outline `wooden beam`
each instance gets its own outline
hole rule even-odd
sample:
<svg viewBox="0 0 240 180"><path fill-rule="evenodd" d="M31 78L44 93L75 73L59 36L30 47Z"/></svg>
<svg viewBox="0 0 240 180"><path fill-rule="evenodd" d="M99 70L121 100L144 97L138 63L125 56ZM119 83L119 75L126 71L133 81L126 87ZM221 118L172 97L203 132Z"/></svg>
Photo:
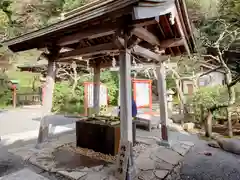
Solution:
<svg viewBox="0 0 240 180"><path fill-rule="evenodd" d="M106 28L100 29L96 28L96 29L87 30L82 32L77 33L64 37L57 42L57 45L60 46L64 46L76 43L83 39L87 38L88 39L92 39L100 37L109 35L114 34L116 30L111 28Z"/></svg>
<svg viewBox="0 0 240 180"><path fill-rule="evenodd" d="M130 27L137 27L135 28L140 27L144 27L145 25L145 27L150 25L157 24L158 23L156 19L155 18L151 18L149 19L142 21L144 20L134 20L132 26Z"/></svg>
<svg viewBox="0 0 240 180"><path fill-rule="evenodd" d="M71 63L75 61L77 65L87 66L87 61L77 59L69 58L68 59L64 59L60 60L62 59L58 60L60 59L56 60L56 62L61 63Z"/></svg>
<svg viewBox="0 0 240 180"><path fill-rule="evenodd" d="M78 49L75 50L62 53L59 54L58 59L60 60L65 59L70 57L79 56L88 56L95 55L103 53L111 53L119 51L114 43L105 43L107 44L102 44L94 46Z"/></svg>
<svg viewBox="0 0 240 180"><path fill-rule="evenodd" d="M129 39L131 40L128 40L127 46L129 50L130 49L139 44L142 40L135 36L133 36Z"/></svg>
<svg viewBox="0 0 240 180"><path fill-rule="evenodd" d="M157 54L145 48L138 45L135 45L132 49L132 53L133 53L140 56L144 57L148 59L149 59L153 60L151 59L161 62L165 61L169 58L168 56L164 56L159 54ZM125 42L125 40L119 37L118 38L119 45L120 43L123 47Z"/></svg>
<svg viewBox="0 0 240 180"><path fill-rule="evenodd" d="M139 28L135 28L132 30L132 34L133 34L143 40L153 45L158 45L159 47L160 43L160 42L158 38L153 34L146 29L141 27Z"/></svg>
<svg viewBox="0 0 240 180"><path fill-rule="evenodd" d="M146 58L149 59L161 62L168 60L169 57L167 56L162 55L158 54L155 53L147 49L137 45L131 49L133 49L133 52L131 52L135 54Z"/></svg>
<svg viewBox="0 0 240 180"><path fill-rule="evenodd" d="M182 38L175 38L177 39L173 39L165 40L161 41L161 46L159 47L164 48L169 48L173 47L180 46L184 45L184 39Z"/></svg>

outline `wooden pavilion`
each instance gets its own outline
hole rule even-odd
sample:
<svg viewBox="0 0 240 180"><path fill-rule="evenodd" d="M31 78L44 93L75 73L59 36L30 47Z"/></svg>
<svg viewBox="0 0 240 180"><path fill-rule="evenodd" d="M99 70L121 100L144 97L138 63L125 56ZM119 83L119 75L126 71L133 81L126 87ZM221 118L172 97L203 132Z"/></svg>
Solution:
<svg viewBox="0 0 240 180"><path fill-rule="evenodd" d="M167 115L166 94L165 71L163 64L171 56L175 56L183 54L189 54L194 51L194 39L184 0L98 0L65 14L65 19L57 23L47 27L24 35L4 42L13 52L23 51L36 48L49 51L45 55L48 60L48 64L46 94L47 101L44 101L43 106L45 114L50 113L52 106L52 97L54 86L56 67L56 62L67 61L74 57L80 57L84 60L88 60L89 64L94 70L94 103L95 113L99 112L100 69L112 66L112 60L117 59L120 69L121 114L121 140L125 142L132 142L131 90L131 61L134 57L141 63L152 63L156 64L158 71L158 80L159 96L161 100L160 107L162 130L162 139L166 141L168 140L166 127L168 118ZM42 119L39 135L39 142L41 142L47 137L48 131L48 123ZM68 51L62 52L63 47Z"/></svg>

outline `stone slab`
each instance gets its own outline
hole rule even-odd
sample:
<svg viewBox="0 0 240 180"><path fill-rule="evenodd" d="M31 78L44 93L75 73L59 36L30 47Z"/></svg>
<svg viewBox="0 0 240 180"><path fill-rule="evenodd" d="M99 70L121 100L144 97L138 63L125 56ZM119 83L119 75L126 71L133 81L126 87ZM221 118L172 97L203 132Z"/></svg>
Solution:
<svg viewBox="0 0 240 180"><path fill-rule="evenodd" d="M186 145L191 147L194 146L194 143L189 141L179 141L179 143Z"/></svg>
<svg viewBox="0 0 240 180"><path fill-rule="evenodd" d="M0 178L0 180L49 180L49 179L42 176L38 174L37 174L29 169L25 168L21 170L12 174L5 176Z"/></svg>
<svg viewBox="0 0 240 180"><path fill-rule="evenodd" d="M85 180L103 180L107 179L108 175L104 173L89 173L86 178Z"/></svg>
<svg viewBox="0 0 240 180"><path fill-rule="evenodd" d="M155 166L155 162L149 158L143 158L139 157L141 158L137 158L136 162L135 162L138 169L139 167L139 169L144 171L149 170L154 170Z"/></svg>
<svg viewBox="0 0 240 180"><path fill-rule="evenodd" d="M76 180L80 179L82 177L87 175L87 172L83 172L75 171L71 172L63 171L60 171L56 172L71 179Z"/></svg>
<svg viewBox="0 0 240 180"><path fill-rule="evenodd" d="M178 143L173 145L172 144L171 148L178 153L183 156L185 156L185 154L189 151L190 147L185 145L182 145Z"/></svg>
<svg viewBox="0 0 240 180"><path fill-rule="evenodd" d="M183 157L176 152L170 149L161 147L155 152L155 156L160 159L173 165L179 164L177 163L181 160L182 160Z"/></svg>
<svg viewBox="0 0 240 180"><path fill-rule="evenodd" d="M158 170L169 170L169 171L173 169L174 166L171 164L161 160L162 161L155 162L155 169Z"/></svg>
<svg viewBox="0 0 240 180"><path fill-rule="evenodd" d="M150 180L154 178L155 177L153 171L152 170L150 171L143 171L138 175L138 179L141 180Z"/></svg>
<svg viewBox="0 0 240 180"><path fill-rule="evenodd" d="M165 170L156 170L154 173L157 178L162 179L166 177L169 171Z"/></svg>

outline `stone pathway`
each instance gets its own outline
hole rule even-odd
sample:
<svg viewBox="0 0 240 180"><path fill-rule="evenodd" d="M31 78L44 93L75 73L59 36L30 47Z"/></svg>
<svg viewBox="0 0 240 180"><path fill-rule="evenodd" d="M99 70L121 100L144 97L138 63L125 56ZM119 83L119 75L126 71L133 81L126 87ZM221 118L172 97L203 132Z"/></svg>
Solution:
<svg viewBox="0 0 240 180"><path fill-rule="evenodd" d="M55 150L64 145L71 143L75 144L75 133L69 134L51 140L51 141L42 145L40 149L36 149L33 145L29 145L19 148L8 150L12 153L23 158L26 161L33 165L50 173L54 173L65 177L68 179L79 180L117 180L114 176L115 169L115 164L108 163L89 167L78 166L59 166L59 162L54 155ZM140 144L134 148L134 157L136 165L137 171L137 175L134 179L146 180L171 179L171 172L177 167L184 156L194 144L186 141L173 141L170 149L156 145L156 143L148 144L149 145ZM76 161L76 157L74 154L70 154L67 159L69 160ZM69 162L66 162L67 164L69 165Z"/></svg>
<svg viewBox="0 0 240 180"><path fill-rule="evenodd" d="M184 156L190 149L194 144L187 142L181 141L183 142L178 141L171 145L171 148L168 148L156 145L149 148L147 150L140 154L136 160L136 165L137 167L140 171L136 179L147 180L154 179L159 179L170 178L171 174L169 173L176 167L177 167L182 160Z"/></svg>
<svg viewBox="0 0 240 180"><path fill-rule="evenodd" d="M24 180L22 179L27 180L50 180L46 178L30 170L30 169L25 168L21 170L12 174L8 175L5 176L0 178L0 180Z"/></svg>

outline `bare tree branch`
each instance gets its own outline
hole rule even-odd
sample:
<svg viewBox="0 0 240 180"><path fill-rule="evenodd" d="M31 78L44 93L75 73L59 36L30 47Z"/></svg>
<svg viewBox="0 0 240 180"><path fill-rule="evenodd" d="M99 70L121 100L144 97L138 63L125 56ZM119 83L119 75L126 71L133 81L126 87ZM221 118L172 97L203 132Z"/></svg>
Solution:
<svg viewBox="0 0 240 180"><path fill-rule="evenodd" d="M211 58L219 62L220 62L219 58L212 55L201 55L202 57L206 57Z"/></svg>
<svg viewBox="0 0 240 180"><path fill-rule="evenodd" d="M231 87L237 84L240 80L240 76L237 77L237 78L233 80L229 85L228 83L228 87Z"/></svg>
<svg viewBox="0 0 240 180"><path fill-rule="evenodd" d="M205 72L199 75L199 77L201 77L209 74L222 68L222 66L218 66L220 67L217 67L208 71Z"/></svg>

